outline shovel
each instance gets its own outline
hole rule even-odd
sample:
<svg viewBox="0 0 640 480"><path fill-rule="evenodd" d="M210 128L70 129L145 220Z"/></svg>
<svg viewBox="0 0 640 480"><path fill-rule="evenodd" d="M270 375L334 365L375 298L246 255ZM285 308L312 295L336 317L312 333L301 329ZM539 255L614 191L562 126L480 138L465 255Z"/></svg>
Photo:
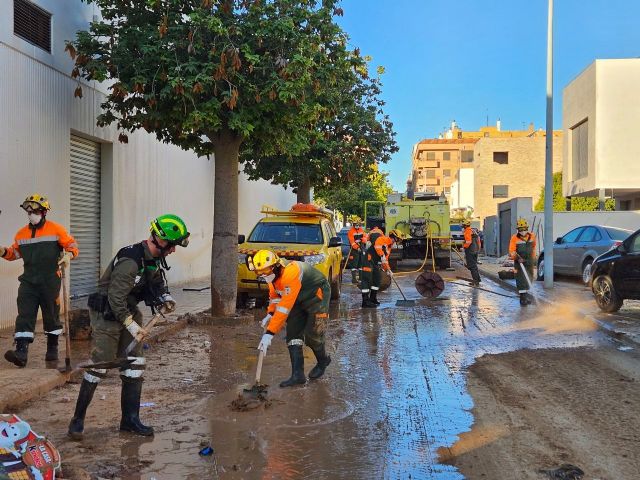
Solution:
<svg viewBox="0 0 640 480"><path fill-rule="evenodd" d="M392 272L390 272L390 276L392 280L393 281L400 292L403 298L403 300L397 300L396 305L397 307L402 306L410 307L415 306L415 300L408 300L397 282Z"/></svg>
<svg viewBox="0 0 640 480"><path fill-rule="evenodd" d="M86 362L78 365L78 367L86 369L90 368L99 369L104 369L123 368L129 366L134 360L127 358L129 354L141 340L137 338L134 338L127 347L124 352L125 356L121 358L117 358L113 360L95 363L91 362ZM158 312L152 318L144 327L147 332L152 328L163 315Z"/></svg>
<svg viewBox="0 0 640 480"><path fill-rule="evenodd" d="M256 372L254 385L248 389L243 389L242 395L245 400L265 400L267 392L267 385L260 383L261 373L262 367L265 354L263 350L260 350L259 352Z"/></svg>

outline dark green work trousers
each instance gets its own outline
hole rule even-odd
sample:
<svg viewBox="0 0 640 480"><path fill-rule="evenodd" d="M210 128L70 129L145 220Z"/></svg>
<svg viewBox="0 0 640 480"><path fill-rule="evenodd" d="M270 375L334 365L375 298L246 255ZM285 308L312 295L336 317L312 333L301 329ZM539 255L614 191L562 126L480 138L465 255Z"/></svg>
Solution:
<svg viewBox="0 0 640 480"><path fill-rule="evenodd" d="M329 284L326 284L322 289L322 299L315 297L307 302L301 303L296 302L287 319L286 328L286 340L288 346L305 344L315 351L325 344L325 332L328 320L328 315L331 291Z"/></svg>
<svg viewBox="0 0 640 480"><path fill-rule="evenodd" d="M25 280L20 281L17 300L18 314L16 318L15 333L15 338L26 338L33 341L36 322L39 308L42 312L44 330L46 334L60 335L62 332L62 326L59 319L60 309L59 295L61 286L61 279L55 274L36 283Z"/></svg>

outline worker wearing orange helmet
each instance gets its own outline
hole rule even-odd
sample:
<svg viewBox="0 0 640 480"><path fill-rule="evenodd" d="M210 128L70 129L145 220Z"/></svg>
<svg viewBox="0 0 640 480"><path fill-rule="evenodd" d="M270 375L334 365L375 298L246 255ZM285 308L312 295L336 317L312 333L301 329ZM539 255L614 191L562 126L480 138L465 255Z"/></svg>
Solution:
<svg viewBox="0 0 640 480"><path fill-rule="evenodd" d="M359 274L361 271L363 261L364 247L367 241L367 235L362 226L362 221L357 217L353 222L352 228L349 230L348 235L349 241L351 246L349 258L349 263L351 268L352 280L352 284L357 284Z"/></svg>
<svg viewBox="0 0 640 480"><path fill-rule="evenodd" d="M317 364L309 373L309 378L313 380L320 378L331 361L330 356L326 354L325 343L325 332L327 324L331 290L329 282L321 272L309 264L299 261L287 261L280 259L275 252L268 250L260 250L252 256L247 257L247 267L269 286L269 304L266 317L261 321L265 331L258 346L259 350L266 352L274 336L286 325L286 338L292 369L291 377L279 383L282 388L306 383L304 367L303 344L309 345L316 358Z"/></svg>
<svg viewBox="0 0 640 480"><path fill-rule="evenodd" d="M47 351L45 357L45 361L58 361L58 339L63 330L59 318L60 309L59 296L61 285L60 267L68 268L70 260L78 255L79 251L75 239L69 235L64 227L46 218L50 208L49 201L45 196L35 193L26 198L20 206L27 214L29 223L18 231L13 245L9 247L0 247L0 257L11 262L23 258L24 272L19 278L20 283L17 300L18 314L16 321L14 337L16 348L5 353L5 359L19 367L24 367L27 363L29 344L33 342L38 309L42 312L44 330L47 337Z"/></svg>

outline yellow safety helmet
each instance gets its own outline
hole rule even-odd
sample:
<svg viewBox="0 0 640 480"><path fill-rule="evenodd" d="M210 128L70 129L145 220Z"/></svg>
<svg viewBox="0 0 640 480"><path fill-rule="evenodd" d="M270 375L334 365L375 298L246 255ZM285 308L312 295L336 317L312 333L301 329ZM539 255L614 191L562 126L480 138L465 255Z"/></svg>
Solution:
<svg viewBox="0 0 640 480"><path fill-rule="evenodd" d="M388 236L390 237L392 236L398 239L398 240L402 240L406 237L405 236L400 230L396 229L392 229L389 233Z"/></svg>
<svg viewBox="0 0 640 480"><path fill-rule="evenodd" d="M250 271L255 271L259 275L265 271L269 269L273 269L274 266L281 264L281 260L275 252L268 250L260 250L252 256L247 256L247 265Z"/></svg>
<svg viewBox="0 0 640 480"><path fill-rule="evenodd" d="M529 226L527 220L523 218L519 218L517 221L516 229L519 230L524 229L528 230L529 228Z"/></svg>
<svg viewBox="0 0 640 480"><path fill-rule="evenodd" d="M29 207L33 210L38 210L42 209L46 210L50 210L50 205L48 199L44 196L37 193L28 196L25 200L20 206L26 211Z"/></svg>
<svg viewBox="0 0 640 480"><path fill-rule="evenodd" d="M463 226L470 226L471 224L471 220L469 219L464 219L461 224Z"/></svg>

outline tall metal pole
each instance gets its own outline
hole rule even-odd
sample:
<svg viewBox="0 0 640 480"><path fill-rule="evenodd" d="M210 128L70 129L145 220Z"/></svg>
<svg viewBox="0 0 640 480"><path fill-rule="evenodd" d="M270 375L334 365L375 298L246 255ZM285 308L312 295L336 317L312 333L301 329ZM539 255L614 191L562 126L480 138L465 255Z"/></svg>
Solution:
<svg viewBox="0 0 640 480"><path fill-rule="evenodd" d="M544 213L544 288L553 288L553 201L553 0L548 0L548 21L547 44L547 70L546 111L546 144L545 167L545 190Z"/></svg>

